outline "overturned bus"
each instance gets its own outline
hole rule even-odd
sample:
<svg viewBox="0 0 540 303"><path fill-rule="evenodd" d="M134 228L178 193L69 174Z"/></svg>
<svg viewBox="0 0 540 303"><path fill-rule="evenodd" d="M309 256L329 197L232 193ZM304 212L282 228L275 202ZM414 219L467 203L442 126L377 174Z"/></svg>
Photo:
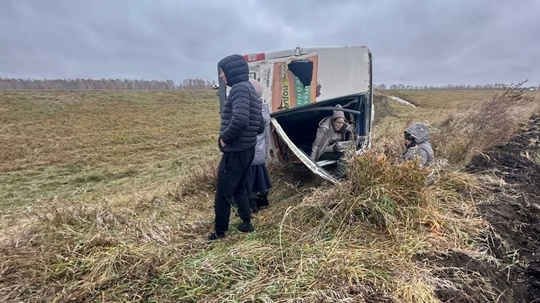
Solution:
<svg viewBox="0 0 540 303"><path fill-rule="evenodd" d="M271 139L269 153L267 159L268 163L284 163L289 162L302 163L314 173L333 183L337 182L327 168L334 166L336 161L328 160L313 162L309 156L319 123L324 118L332 113L336 105L340 104L343 108L346 118L354 127L356 141L354 145L357 154L370 147L372 126L374 116L372 74L372 57L369 48L362 46L352 47L322 47L302 48L245 55L250 71L250 77L259 81L263 87L263 101L269 105L271 116ZM226 101L227 87L219 77L218 95L221 109Z"/></svg>

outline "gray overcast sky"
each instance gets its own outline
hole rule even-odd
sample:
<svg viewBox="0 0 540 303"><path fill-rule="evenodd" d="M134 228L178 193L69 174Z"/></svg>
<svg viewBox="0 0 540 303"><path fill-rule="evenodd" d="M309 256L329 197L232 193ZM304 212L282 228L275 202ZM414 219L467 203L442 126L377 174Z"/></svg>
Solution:
<svg viewBox="0 0 540 303"><path fill-rule="evenodd" d="M31 78L114 78L181 81L186 78L217 79L216 64L222 57L234 53L243 54L293 48L297 46L320 46L367 45L374 55L374 83L421 85L505 83L515 83L529 78L529 85L540 85L540 0L505 1L501 0L332 0L258 0L246 1L196 0L0 0L0 77Z"/></svg>

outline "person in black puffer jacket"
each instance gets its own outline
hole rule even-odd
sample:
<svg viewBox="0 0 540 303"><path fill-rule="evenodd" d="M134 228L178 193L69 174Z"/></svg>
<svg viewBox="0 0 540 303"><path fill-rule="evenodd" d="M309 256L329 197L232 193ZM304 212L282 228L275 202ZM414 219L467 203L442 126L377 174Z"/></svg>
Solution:
<svg viewBox="0 0 540 303"><path fill-rule="evenodd" d="M218 142L219 149L223 154L218 170L217 188L214 207L215 211L215 231L207 239L214 240L225 237L225 233L228 229L232 202L234 198L238 207L238 213L243 222L236 228L242 232L253 232L254 228L251 222L251 215L247 193L247 187L250 176L250 166L254 158L257 135L264 132L264 122L262 116L261 103L253 86L249 81L249 66L242 56L235 54L224 58L218 64L220 71L220 77L231 89L221 113L221 124Z"/></svg>

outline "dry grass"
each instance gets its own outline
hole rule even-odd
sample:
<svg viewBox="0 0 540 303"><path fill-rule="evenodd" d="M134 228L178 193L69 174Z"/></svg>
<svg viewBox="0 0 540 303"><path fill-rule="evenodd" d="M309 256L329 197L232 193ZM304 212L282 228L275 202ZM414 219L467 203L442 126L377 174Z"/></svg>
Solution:
<svg viewBox="0 0 540 303"><path fill-rule="evenodd" d="M376 135L380 138L391 138L384 145L393 144L395 148L390 150L402 150L394 141L400 142L401 132L410 122L419 121L429 124L431 133L431 141L437 157L446 159L459 168L466 164L472 156L487 148L504 142L522 126L532 114L540 112L540 94L523 90L520 84L511 86L505 90L450 90L430 91L404 90L379 92L378 99L378 107L383 109L383 113L391 113L379 118L380 122L376 127ZM390 101L385 96L398 96L416 105L416 109Z"/></svg>
<svg viewBox="0 0 540 303"><path fill-rule="evenodd" d="M467 114L457 113L450 115L441 123L436 126L437 130L434 134L433 144L437 147L439 156L449 159L453 163L463 165L467 164L473 156L488 148L502 143L509 139L523 123L527 122L531 115L540 109L540 104L539 100L524 92L520 83L496 94L490 99L482 103L471 105Z"/></svg>
<svg viewBox="0 0 540 303"><path fill-rule="evenodd" d="M213 91L162 93L106 92L1 92L2 145L10 147L1 153L0 187L3 197L2 238L0 242L0 296L8 301L41 302L436 302L435 289L460 289L460 284L476 279L479 293L495 302L498 293L473 274L456 269L452 280L437 277L440 269L417 261L418 255L458 250L482 259L491 260L484 239L490 228L476 214L474 197L481 193L474 177L449 168L438 168L429 174L412 163L396 165L394 160L400 151L399 136L405 120L425 118L433 108L420 112L418 117L397 107L394 117L381 117L373 150L350 163L352 179L332 188L300 167L275 168L272 172L271 208L258 214L254 220L257 231L245 236L232 228L225 240L209 243L204 240L213 225L213 200L218 154L214 143L218 125L218 106ZM460 111L460 104L447 99L449 114ZM238 221L235 217L230 224L234 227Z"/></svg>
<svg viewBox="0 0 540 303"><path fill-rule="evenodd" d="M414 120L418 120L423 121L431 125L439 123L449 116L458 113L467 113L472 105L478 105L490 99L500 91L492 90L435 90L431 91L411 90L389 90L387 91L378 91L376 95L376 117L377 115L377 104L389 108L392 114L381 117L381 122L376 126L381 129L395 129L402 131L406 124ZM389 96L396 96L408 101L416 106L415 108L400 104L387 98ZM382 99L383 104L378 102L378 98Z"/></svg>
<svg viewBox="0 0 540 303"><path fill-rule="evenodd" d="M12 235L10 242L1 246L1 296L15 300L68 302L98 301L215 302L263 300L271 302L289 302L294 299L306 302L318 301L337 302L358 301L374 295L409 302L437 302L433 292L434 282L429 270L416 263L413 258L417 253L469 247L468 239L463 234L477 234L484 228L483 223L470 212L467 219L449 215L450 208L471 209L470 202L439 192L448 207L439 210L438 197L420 193L417 200L396 200L393 210L382 208L373 200L382 201L384 192L376 191L384 185L391 194L400 190L381 180L364 184L357 182L346 182L337 187L314 188L278 182L271 198L281 196L281 200L272 206L271 212L264 212L256 217L257 232L247 236L232 231L227 240L209 244L202 238L211 228L211 202L213 189L201 187L197 192L188 190L213 173L202 168L182 181L178 188L180 195L174 193L154 197L142 195L132 200L113 198L87 203L68 204L63 201L52 201L29 208L26 212L28 223L25 228ZM410 184L409 173L394 179L409 192L421 187L422 177ZM384 161L360 161L357 169L391 169L391 163ZM279 171L276 175L289 179L286 171ZM390 194L387 199L399 198ZM362 159L370 159L373 155L367 155ZM448 176L441 183L450 182ZM366 191L357 191L365 185ZM411 174L419 176L420 170Z"/></svg>
<svg viewBox="0 0 540 303"><path fill-rule="evenodd" d="M37 200L78 195L96 197L105 192L115 192L120 189L145 188L149 189L164 186L171 180L189 170L192 164L203 161L217 154L213 144L217 137L219 107L214 96L208 92L38 92L2 92L0 100L0 145L4 147L0 151L0 205L25 205Z"/></svg>

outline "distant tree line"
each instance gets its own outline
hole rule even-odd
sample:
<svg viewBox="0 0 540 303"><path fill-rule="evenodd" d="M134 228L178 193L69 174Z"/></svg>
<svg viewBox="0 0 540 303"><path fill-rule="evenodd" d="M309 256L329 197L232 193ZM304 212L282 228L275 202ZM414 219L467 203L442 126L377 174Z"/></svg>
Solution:
<svg viewBox="0 0 540 303"><path fill-rule="evenodd" d="M44 89L51 90L172 90L195 89L211 89L215 82L207 81L200 79L185 79L182 83L176 84L171 80L160 81L156 80L139 80L117 79L31 79L9 78L0 78L0 90L7 90L11 89L20 90L40 90Z"/></svg>
<svg viewBox="0 0 540 303"><path fill-rule="evenodd" d="M43 89L54 90L186 90L211 89L217 82L199 79L186 79L177 85L171 80L166 80L162 81L156 80L140 80L118 79L31 79L9 78L0 78L0 90L7 90L11 89L20 90L39 90ZM387 85L383 84L377 84L373 86L377 90L413 90L452 89L458 90L489 89L504 89L509 88L510 84L497 83L493 84L473 85L457 85L429 86L415 86L400 84ZM528 89L540 90L540 85L534 86L522 87Z"/></svg>
<svg viewBox="0 0 540 303"><path fill-rule="evenodd" d="M477 90L482 89L486 90L499 89L506 89L513 85L512 84L496 83L495 84L461 85L452 85L452 84L440 86L415 86L400 84L387 85L383 84L377 84L373 86L377 90L431 90L435 89L446 90ZM520 84L522 88L529 89L540 90L540 85L536 86L527 86L522 85L524 82Z"/></svg>

